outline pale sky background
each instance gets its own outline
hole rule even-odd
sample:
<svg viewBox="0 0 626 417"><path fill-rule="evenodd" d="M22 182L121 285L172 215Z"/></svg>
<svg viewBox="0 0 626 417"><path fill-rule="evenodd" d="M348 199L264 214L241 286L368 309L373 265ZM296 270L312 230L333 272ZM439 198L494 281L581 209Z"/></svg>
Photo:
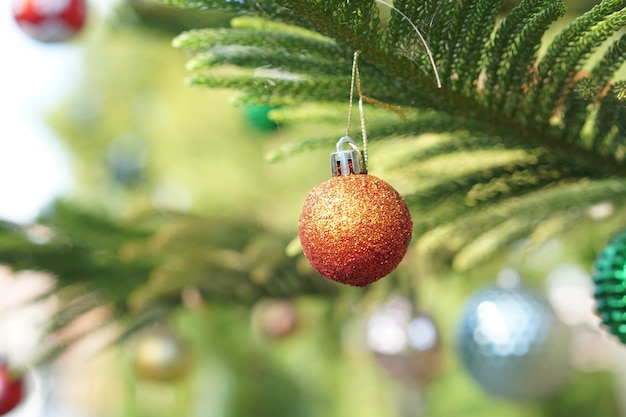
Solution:
<svg viewBox="0 0 626 417"><path fill-rule="evenodd" d="M14 22L11 11L11 1L2 0L0 8L0 105L0 219L23 223L31 222L44 206L50 203L55 196L72 187L72 178L69 169L70 156L65 152L53 134L41 120L45 111L63 99L63 95L69 92L73 82L79 78L82 70L81 61L81 41L103 21L99 17L103 16L117 0L88 0L88 23L82 34L70 43L60 44L41 44L26 36Z"/></svg>

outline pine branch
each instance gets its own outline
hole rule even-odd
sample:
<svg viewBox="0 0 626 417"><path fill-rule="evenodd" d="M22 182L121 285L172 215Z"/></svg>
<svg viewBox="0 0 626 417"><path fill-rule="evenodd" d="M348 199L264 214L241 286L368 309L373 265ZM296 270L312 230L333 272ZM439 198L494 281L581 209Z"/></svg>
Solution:
<svg viewBox="0 0 626 417"><path fill-rule="evenodd" d="M178 43L188 43L210 49L218 45L256 46L242 54L222 51L213 61L246 68L268 66L293 70L307 81L280 80L258 87L258 76L234 76L239 82L217 83L205 74L192 79L199 85L228 85L243 88L247 97L289 97L293 107L299 102L345 102L350 79L347 68L352 51L360 49L363 90L374 99L411 109L409 123L369 117L370 135L374 142L395 136L405 149L377 167L400 185L417 217L426 220L416 225L417 232L426 234L427 247L445 244L428 236L454 236L455 245L447 245L452 258L457 251L460 257L453 265L465 268L502 247L506 243L523 236L549 219L553 222L567 209L562 203L582 205L617 197L610 187L593 187L626 175L623 159L624 121L616 87L605 89L624 60L624 40L615 41L589 74L581 80L579 72L602 43L626 24L626 11L619 0L606 0L570 24L551 42L544 57L538 56L542 40L551 24L565 13L562 1L524 0L498 24L495 20L502 1L497 0L447 1L395 1L394 6L424 31L444 81L444 88L438 91L424 68L425 58L417 56L416 37L402 15L392 10L387 28L380 24L374 0L361 2L300 0L274 2L288 11L277 18L317 33L320 38L287 36L274 45L253 40L254 28L237 40L237 29L210 34L215 39L201 42L195 34L182 35ZM323 136L287 144L270 157L274 159L332 144L333 137ZM487 214L477 225L477 213L490 213L498 207L520 207L507 212L506 224ZM551 195L549 205L532 218L539 196ZM419 135L428 133L452 133L429 143ZM297 111L281 113L288 124L298 122ZM204 55L195 55L191 61L197 63ZM294 49L306 50L311 55L296 53ZM372 157L372 168L377 169L376 156ZM289 29L270 30L275 35Z"/></svg>
<svg viewBox="0 0 626 417"><path fill-rule="evenodd" d="M502 97L507 89L505 84L498 86L500 75L505 72L511 67L507 63L508 59L515 53L513 48L520 33L527 27L530 20L539 13L545 10L545 2L540 2L533 0L524 0L508 14L502 22L498 29L492 42L487 49L487 53L485 79L485 90L495 97ZM533 38L529 38L527 47L533 47L538 45L538 40L536 36ZM548 2L557 5L562 4L562 2ZM536 32L526 29L526 32ZM540 35L544 35L542 31Z"/></svg>
<svg viewBox="0 0 626 417"><path fill-rule="evenodd" d="M451 0L443 0L436 2L430 1L431 6L429 9L434 11L430 15L430 25L429 40L433 48L433 53L437 62L442 62L443 70L446 71L445 66L448 62L445 62L445 57L450 55L450 51L452 46L452 37L454 32L450 30L450 22L454 22L456 17L457 7L458 2ZM437 4L433 10L433 4Z"/></svg>
<svg viewBox="0 0 626 417"><path fill-rule="evenodd" d="M210 52L197 54L188 64L188 69L194 71L202 70L223 64L230 64L239 66L243 68L253 68L263 67L268 62L281 62L282 66L276 69L284 73L299 74L306 72L310 75L317 76L342 76L350 67L350 62L344 59L340 60L319 56L302 54L296 57L286 50L274 49L263 49L251 47L243 47L238 49L231 47L213 48Z"/></svg>
<svg viewBox="0 0 626 417"><path fill-rule="evenodd" d="M125 330L115 338L120 341L147 325L160 320L170 311L181 304L183 293L191 288L205 301L232 302L249 306L262 298L282 298L304 295L334 297L338 286L321 277L310 268L296 268L297 259L285 255L286 238L260 230L257 226L210 221L191 217L157 213L134 220L133 225L112 222L103 217L61 204L37 226L39 236L22 227L5 222L0 226L0 263L9 264L16 269L33 269L54 274L57 283L54 293L64 301L51 317L46 329L53 342L37 361L50 361L97 328L91 327L84 332L66 335L66 329L78 319L105 305L110 315L96 327L103 327L115 321L124 322ZM61 224L83 227L63 227L63 235L53 232L51 240L45 241L39 235L50 236L49 231L58 232ZM94 240L88 234L109 229L108 234Z"/></svg>
<svg viewBox="0 0 626 417"><path fill-rule="evenodd" d="M398 0L393 2L394 7L402 13L402 15L395 10L391 10L389 20L386 40L392 48L398 47L398 43L414 37L413 28L406 24L405 16L418 26L419 29L424 31L425 37L430 37L430 19L433 17L437 3L432 1L416 2L408 0Z"/></svg>
<svg viewBox="0 0 626 417"><path fill-rule="evenodd" d="M279 8L274 5L272 1L244 0L231 1L217 0L201 0L197 1L177 0L166 0L165 3L175 6L186 8L194 8L208 10L215 10L234 13L262 13L269 14L272 12L278 12Z"/></svg>
<svg viewBox="0 0 626 417"><path fill-rule="evenodd" d="M594 139L591 145L599 151L611 154L615 154L620 143L616 128L618 121L626 115L624 107L615 96L614 88L611 88L607 93L606 97L602 101L597 111L594 129Z"/></svg>
<svg viewBox="0 0 626 417"><path fill-rule="evenodd" d="M626 13L620 0L605 0L574 22L555 39L538 66L537 79L539 80L533 92L526 96L525 103L527 107L535 109L534 121L538 123L545 123L551 117L558 102L567 92L568 86L586 58L597 47L614 32L624 26Z"/></svg>
<svg viewBox="0 0 626 417"><path fill-rule="evenodd" d="M300 30L286 25L271 25L269 21L241 17L232 20L233 29L209 29L188 31L177 37L174 42L174 46L184 50L190 54L215 47L234 45L244 45L248 47L256 47L264 49L280 48L290 52L298 52L303 50L308 53L323 56L331 55L341 56L345 53L343 49L329 39L319 36L312 32Z"/></svg>
<svg viewBox="0 0 626 417"><path fill-rule="evenodd" d="M364 93L377 100L406 108L408 122L382 109L365 106L372 148L370 170L391 182L404 194L415 219L415 243L419 255L461 270L480 264L512 241L535 234L545 239L573 222L568 210L604 201L623 203L626 173L624 164L626 129L625 84L613 78L624 61L624 38L615 41L587 75L579 72L602 43L626 24L626 11L617 0L606 0L571 24L554 39L543 56L538 55L547 28L564 13L562 1L524 0L500 22L496 22L502 0L398 0L393 4L423 31L443 76L444 88L436 88L413 29L399 13L392 11L388 22L381 22L376 1L319 0L233 1L221 0L167 0L177 6L219 10L248 15L233 20L233 28L192 30L177 37L173 44L189 55L190 84L205 87L227 87L242 90L242 101L288 104L271 114L286 124L315 124L316 136L292 141L269 156L273 160L323 147L332 150L334 142L344 133L352 54L361 50L360 73ZM37 268L57 273L61 288L87 283L86 291L98 290L121 311L143 312L160 303L177 303L185 286L193 286L206 298L251 303L264 296L292 296L296 294L334 294L336 288L298 265L300 256L287 257L284 250L292 238L248 223L229 224L188 216L172 216L163 222L152 216L129 222L117 222L61 205L41 222L55 232L54 238L43 244L31 241L23 229L6 223L0 229L0 260L24 268Z"/></svg>
<svg viewBox="0 0 626 417"><path fill-rule="evenodd" d="M626 36L622 35L619 39L613 43L603 57L595 65L592 71L591 77L600 85L606 84L621 66L626 58Z"/></svg>
<svg viewBox="0 0 626 417"><path fill-rule="evenodd" d="M441 58L444 69L443 78L448 79L452 90L462 88L467 95L473 93L478 77L482 70L482 59L498 13L501 5L501 1L485 0L459 2L449 29L450 37L447 55Z"/></svg>
<svg viewBox="0 0 626 417"><path fill-rule="evenodd" d="M518 37L510 44L504 54L504 58L498 72L498 82L494 89L504 92L498 101L492 103L492 108L503 107L505 114L513 116L519 108L521 99L519 92L532 89L534 84L535 70L533 66L528 65L536 60L541 39L551 23L564 15L566 8L559 2L549 2L547 8L539 11L530 18L521 30Z"/></svg>
<svg viewBox="0 0 626 417"><path fill-rule="evenodd" d="M482 70L483 65L481 61L485 58L485 51L502 1L480 0L474 2L464 2L471 6L469 8L470 14L462 23L461 37L462 41L457 43L454 55L454 73L463 75L465 82L463 86L463 93L468 96L474 91L476 82ZM477 44L481 48L476 48Z"/></svg>
<svg viewBox="0 0 626 417"><path fill-rule="evenodd" d="M58 331L86 312L103 304L111 307L116 318L133 316L139 318L152 315L151 311L162 307L180 305L182 293L189 288L195 289L206 300L232 301L249 305L264 297L288 297L298 294L333 296L337 286L319 276L310 268L297 274L296 259L284 254L288 238L250 224L211 221L191 216L157 213L148 213L129 222L120 223L100 215L79 210L64 203L59 203L36 227L39 234L33 234L32 226L24 227L5 222L0 225L0 263L8 264L17 269L35 269L53 274L58 282L54 292L62 295L69 292L72 302L65 304L52 319L50 332Z"/></svg>
<svg viewBox="0 0 626 417"><path fill-rule="evenodd" d="M532 194L518 201L506 200L485 210L469 213L454 220L445 226L436 228L426 233L418 243L418 250L425 259L434 259L440 261L451 261L459 270L464 270L486 260L498 250L497 245L491 245L490 250L484 250L485 240L502 245L517 237L525 236L538 225L559 210L565 210L577 206L581 195L585 195L585 201L589 204L610 200L621 204L624 200L624 188L626 184L625 180L614 180L592 181L583 180L576 182L548 188ZM498 229L510 236L505 239L497 239ZM479 257L475 248L482 246ZM475 256L466 256L469 251L474 251ZM434 251L440 252L439 256L432 256ZM461 254L462 258L455 258ZM464 247L467 251L463 254Z"/></svg>

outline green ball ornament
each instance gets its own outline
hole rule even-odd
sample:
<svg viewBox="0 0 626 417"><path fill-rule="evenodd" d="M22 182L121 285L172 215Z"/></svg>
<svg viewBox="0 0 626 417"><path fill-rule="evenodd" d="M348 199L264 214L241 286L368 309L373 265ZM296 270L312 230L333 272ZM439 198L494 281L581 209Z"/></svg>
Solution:
<svg viewBox="0 0 626 417"><path fill-rule="evenodd" d="M613 335L617 336L622 343L626 344L626 230L611 239L608 244L598 255L593 265L594 269L592 277L595 286L594 295L596 302L596 311L603 323Z"/></svg>
<svg viewBox="0 0 626 417"><path fill-rule="evenodd" d="M249 124L253 127L261 131L268 132L274 130L279 127L278 123L269 117L269 113L273 110L278 108L278 106L264 105L250 105L244 109L244 115Z"/></svg>

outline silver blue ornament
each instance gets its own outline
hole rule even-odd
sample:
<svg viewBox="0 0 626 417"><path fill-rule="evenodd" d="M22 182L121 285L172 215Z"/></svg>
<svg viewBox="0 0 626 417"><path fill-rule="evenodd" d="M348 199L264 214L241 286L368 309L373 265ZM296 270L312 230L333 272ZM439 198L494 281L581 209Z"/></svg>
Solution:
<svg viewBox="0 0 626 417"><path fill-rule="evenodd" d="M547 302L537 295L516 285L506 287L493 285L482 289L473 294L466 303L458 331L457 348L458 356L471 376L484 390L493 395L514 400L529 401L542 399L559 390L566 381L569 371L568 329L556 316Z"/></svg>

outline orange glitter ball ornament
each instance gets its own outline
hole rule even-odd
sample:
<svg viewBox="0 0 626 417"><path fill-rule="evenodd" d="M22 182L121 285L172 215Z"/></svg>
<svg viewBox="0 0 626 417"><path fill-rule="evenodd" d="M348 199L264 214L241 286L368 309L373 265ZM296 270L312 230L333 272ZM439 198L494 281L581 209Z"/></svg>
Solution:
<svg viewBox="0 0 626 417"><path fill-rule="evenodd" d="M370 284L385 276L395 269L406 253L412 236L412 222L406 202L392 186L375 176L361 173L360 154L359 150L341 151L342 144L349 143L356 147L351 139L344 136L337 145L338 152L331 154L333 177L313 189L307 197L300 216L299 227L299 236L305 255L313 267L321 274L331 279L345 284L362 287Z"/></svg>

